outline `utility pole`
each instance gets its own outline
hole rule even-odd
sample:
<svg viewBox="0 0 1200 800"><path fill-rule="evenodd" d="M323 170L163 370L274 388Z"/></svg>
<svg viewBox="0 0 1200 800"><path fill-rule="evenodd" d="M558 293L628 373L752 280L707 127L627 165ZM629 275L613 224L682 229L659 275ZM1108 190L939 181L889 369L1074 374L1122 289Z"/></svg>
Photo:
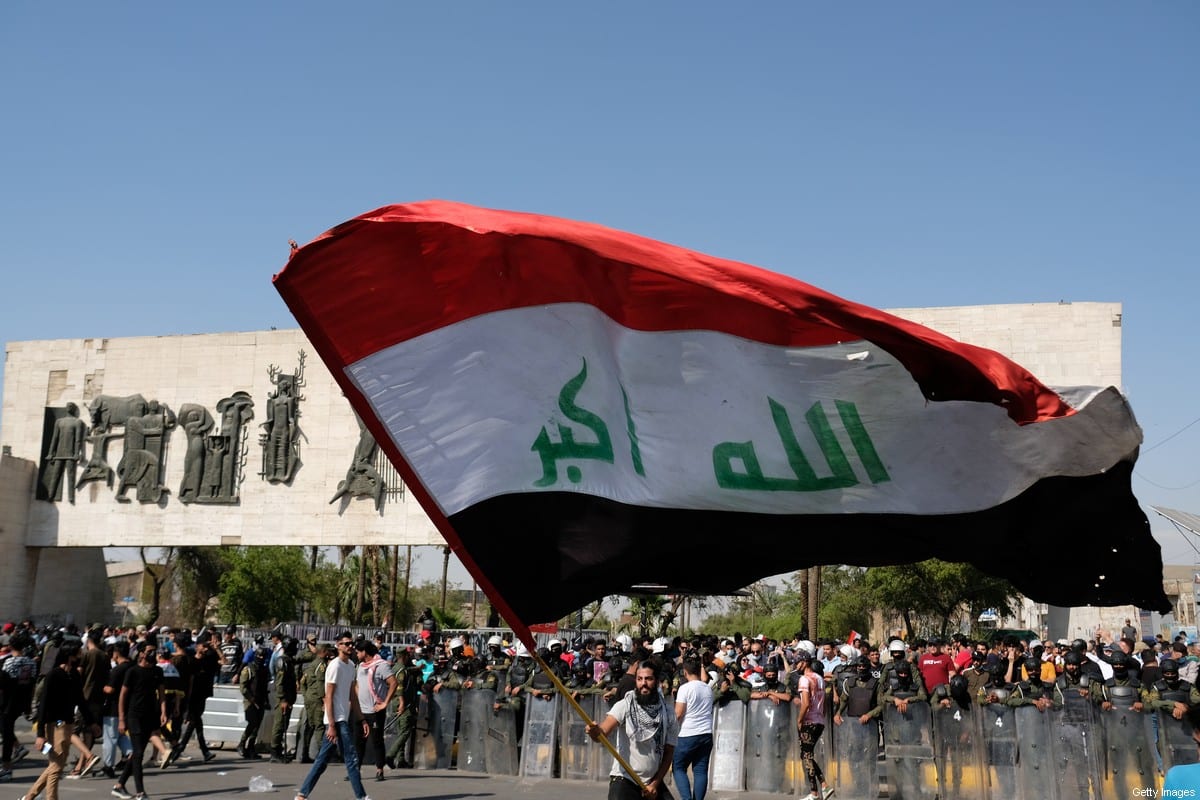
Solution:
<svg viewBox="0 0 1200 800"><path fill-rule="evenodd" d="M441 605L440 610L444 615L446 610L447 588L448 566L451 550L448 546L443 548L442 592L441 593Z"/></svg>

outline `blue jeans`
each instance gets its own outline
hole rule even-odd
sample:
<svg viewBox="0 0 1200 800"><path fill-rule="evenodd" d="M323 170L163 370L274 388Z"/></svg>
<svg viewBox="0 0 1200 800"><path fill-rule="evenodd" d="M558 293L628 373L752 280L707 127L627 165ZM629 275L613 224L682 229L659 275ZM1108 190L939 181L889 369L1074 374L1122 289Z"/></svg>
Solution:
<svg viewBox="0 0 1200 800"><path fill-rule="evenodd" d="M123 756L130 754L132 750L132 744L128 736L118 732L119 716L105 716L103 720L102 760L104 765L110 768L116 766L118 751Z"/></svg>
<svg viewBox="0 0 1200 800"><path fill-rule="evenodd" d="M674 782L681 800L704 800L706 794L709 768L709 760L713 745L712 733L678 737L673 760L673 772ZM689 766L693 769L694 789L689 786L687 771Z"/></svg>
<svg viewBox="0 0 1200 800"><path fill-rule="evenodd" d="M345 721L335 723L338 742L331 741L327 736L322 735L322 745L310 770L298 792L300 796L307 798L315 786L340 744L350 785L357 800L367 797L361 781L359 760L354 736L350 729L350 724Z"/></svg>

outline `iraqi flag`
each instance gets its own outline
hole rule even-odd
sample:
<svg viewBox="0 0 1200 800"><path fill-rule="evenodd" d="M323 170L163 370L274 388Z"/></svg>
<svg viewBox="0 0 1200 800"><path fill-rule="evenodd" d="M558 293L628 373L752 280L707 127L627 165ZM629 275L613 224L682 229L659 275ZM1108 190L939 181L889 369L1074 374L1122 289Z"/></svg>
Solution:
<svg viewBox="0 0 1200 800"><path fill-rule="evenodd" d="M819 564L886 565L936 558L967 562L1007 579L1034 600L1060 605L1127 604L1166 611L1160 550L1130 488L1130 475L1142 436L1125 398L1114 388L1049 388L1011 360L878 310L853 303L791 278L593 224L434 201L383 207L338 226L296 252L274 282L309 338L441 533L517 633L639 584L664 584L712 594L736 590L762 577Z"/></svg>

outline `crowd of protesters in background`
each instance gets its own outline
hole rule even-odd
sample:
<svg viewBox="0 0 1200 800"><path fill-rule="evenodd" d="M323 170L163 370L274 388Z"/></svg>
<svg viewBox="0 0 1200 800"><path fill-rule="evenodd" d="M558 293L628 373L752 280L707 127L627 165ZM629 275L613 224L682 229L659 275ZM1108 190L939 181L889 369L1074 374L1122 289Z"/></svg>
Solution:
<svg viewBox="0 0 1200 800"><path fill-rule="evenodd" d="M34 723L37 747L49 742L48 764L24 798L57 797L59 782L99 773L114 781L112 796L146 798L144 762L163 768L189 760L182 755L193 738L204 762L217 757L205 739L202 713L216 683L238 684L247 724L236 750L237 758L260 759L259 729L270 702L276 721L267 751L272 760L315 763L302 798L331 759L343 759L359 798L358 763L373 764L375 780L384 780L387 770L405 769L419 693L476 688L495 689L497 710L554 695L556 685L521 643L508 636L443 636L426 624L419 645L393 645L383 630L369 638L343 633L332 642L274 634L241 639L236 628L190 630L140 626L38 627L26 621L5 624L0 635L0 706L3 710L3 758L0 781L12 781L14 766L30 755L15 732L20 718ZM541 660L573 695L601 694L611 709L643 693L639 674L652 669L654 691L675 713L671 743L674 782L683 800L703 800L712 744L711 711L714 702L756 699L795 704L801 756L813 799L831 794L813 752L828 719L839 725L845 716L878 715L900 681L922 699L941 703L964 693L975 702L987 702L998 685L1040 684L1049 688L1076 664L1102 682L1134 678L1147 694L1166 678L1194 687L1200 667L1200 646L1182 636L1139 639L1128 623L1122 637L1048 641L1005 636L976 641L957 634L947 641L889 638L879 646L861 637L810 640L803 630L785 641L749 635L670 637L550 638L539 651ZM329 720L324 691L331 666L339 673L353 668L356 690ZM289 718L298 697L306 702L292 748L286 740ZM382 725L392 716L398 720L396 740L385 749ZM309 747L316 733L322 748L314 756ZM869 684L873 699L858 691Z"/></svg>

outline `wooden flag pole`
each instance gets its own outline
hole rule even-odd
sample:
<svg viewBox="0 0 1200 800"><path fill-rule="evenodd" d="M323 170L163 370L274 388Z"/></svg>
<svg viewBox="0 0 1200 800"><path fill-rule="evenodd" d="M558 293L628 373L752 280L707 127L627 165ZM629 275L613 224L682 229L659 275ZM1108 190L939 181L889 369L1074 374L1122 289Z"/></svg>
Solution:
<svg viewBox="0 0 1200 800"><path fill-rule="evenodd" d="M529 649L530 653L541 668L551 680L558 692L568 701L575 711L589 726L595 723L584 709L579 704L562 682L554 670L550 669L535 649ZM645 783L620 754L615 747L601 731L598 740L609 752L643 792L647 788Z"/></svg>

